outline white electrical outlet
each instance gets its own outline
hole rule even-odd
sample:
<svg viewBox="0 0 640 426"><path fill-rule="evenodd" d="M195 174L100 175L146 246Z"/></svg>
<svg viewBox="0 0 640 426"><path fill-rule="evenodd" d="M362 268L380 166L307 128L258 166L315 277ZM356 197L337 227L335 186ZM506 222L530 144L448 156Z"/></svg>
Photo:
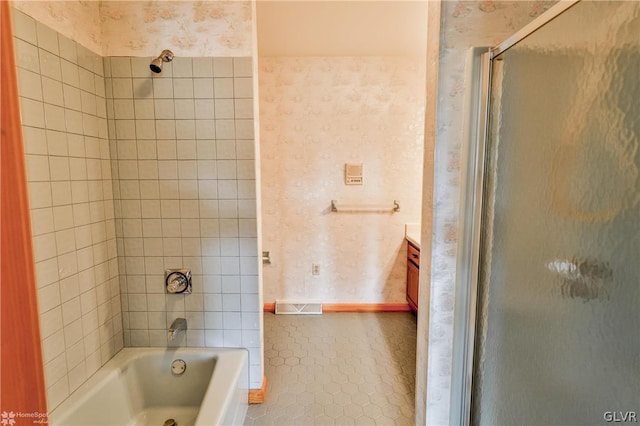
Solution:
<svg viewBox="0 0 640 426"><path fill-rule="evenodd" d="M316 263L312 264L312 275L320 275L320 265Z"/></svg>

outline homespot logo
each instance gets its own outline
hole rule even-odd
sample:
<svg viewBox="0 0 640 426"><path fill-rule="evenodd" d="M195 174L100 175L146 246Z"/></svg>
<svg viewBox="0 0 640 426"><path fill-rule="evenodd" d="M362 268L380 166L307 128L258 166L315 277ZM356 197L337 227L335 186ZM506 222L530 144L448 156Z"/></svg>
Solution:
<svg viewBox="0 0 640 426"><path fill-rule="evenodd" d="M35 412L26 412L2 411L0 414L0 425L5 426L13 426L18 424L18 419L22 419L19 424L25 424L24 420L31 420L26 422L29 424L39 424L48 423L47 413Z"/></svg>
<svg viewBox="0 0 640 426"><path fill-rule="evenodd" d="M606 411L603 415L605 422L612 423L621 423L638 422L637 415L636 411L625 411L627 412L619 411Z"/></svg>
<svg viewBox="0 0 640 426"><path fill-rule="evenodd" d="M16 415L13 411L9 412L3 411L0 415L0 423L4 426L12 426L16 423L15 419Z"/></svg>

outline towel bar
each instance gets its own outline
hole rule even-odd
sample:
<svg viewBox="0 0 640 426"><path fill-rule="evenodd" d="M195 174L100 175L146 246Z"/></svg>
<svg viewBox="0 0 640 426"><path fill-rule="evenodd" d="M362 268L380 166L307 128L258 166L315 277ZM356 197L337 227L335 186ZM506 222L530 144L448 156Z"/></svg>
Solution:
<svg viewBox="0 0 640 426"><path fill-rule="evenodd" d="M339 206L337 200L331 200L331 211L334 212L400 212L400 206L398 200L393 200L393 206L387 206L365 205L349 205Z"/></svg>

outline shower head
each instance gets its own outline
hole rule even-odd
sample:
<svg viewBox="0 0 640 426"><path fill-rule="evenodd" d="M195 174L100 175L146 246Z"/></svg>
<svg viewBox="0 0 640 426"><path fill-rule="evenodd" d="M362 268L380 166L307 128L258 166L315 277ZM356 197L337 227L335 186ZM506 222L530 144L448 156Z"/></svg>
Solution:
<svg viewBox="0 0 640 426"><path fill-rule="evenodd" d="M174 53L169 50L163 50L159 56L151 61L150 68L154 73L161 73L162 69L163 62L171 62L174 57Z"/></svg>
<svg viewBox="0 0 640 426"><path fill-rule="evenodd" d="M150 69L154 72L156 73L160 73L162 69L162 59L160 58L157 58L153 59L150 65Z"/></svg>

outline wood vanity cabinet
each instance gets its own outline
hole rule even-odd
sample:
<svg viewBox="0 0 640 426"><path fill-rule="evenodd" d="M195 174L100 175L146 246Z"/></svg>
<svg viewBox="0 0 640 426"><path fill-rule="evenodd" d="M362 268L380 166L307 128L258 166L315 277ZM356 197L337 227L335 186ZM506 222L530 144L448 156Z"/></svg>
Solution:
<svg viewBox="0 0 640 426"><path fill-rule="evenodd" d="M417 313L418 307L419 276L420 249L414 246L412 243L408 242L407 257L407 276L406 299L411 308Z"/></svg>

